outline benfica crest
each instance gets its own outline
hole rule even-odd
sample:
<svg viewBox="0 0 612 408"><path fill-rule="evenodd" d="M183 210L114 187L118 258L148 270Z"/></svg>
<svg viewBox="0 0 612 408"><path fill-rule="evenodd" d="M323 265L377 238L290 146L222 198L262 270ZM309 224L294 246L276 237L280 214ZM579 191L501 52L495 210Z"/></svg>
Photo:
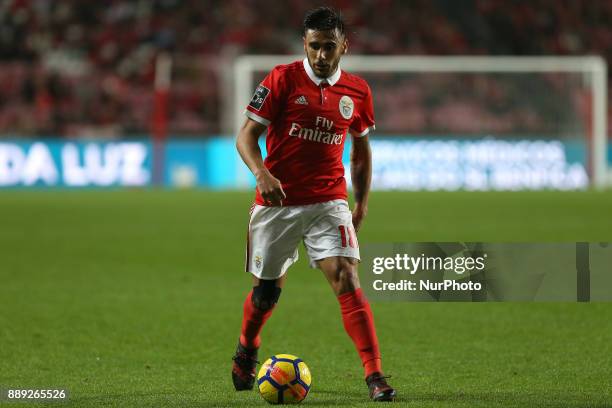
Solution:
<svg viewBox="0 0 612 408"><path fill-rule="evenodd" d="M354 109L354 103L352 99L348 96L344 95L346 96L342 96L339 102L339 109L340 113L344 119L349 119L352 117Z"/></svg>

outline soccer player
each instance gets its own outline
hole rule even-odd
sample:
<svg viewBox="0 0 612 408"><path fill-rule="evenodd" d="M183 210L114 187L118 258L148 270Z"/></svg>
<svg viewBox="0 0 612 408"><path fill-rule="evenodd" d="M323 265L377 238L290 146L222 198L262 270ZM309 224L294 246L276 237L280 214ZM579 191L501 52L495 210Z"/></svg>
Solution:
<svg viewBox="0 0 612 408"><path fill-rule="evenodd" d="M381 359L371 308L360 287L356 266L360 258L356 234L366 214L371 177L371 153L368 140L368 133L374 129L373 103L370 88L364 80L340 69L339 60L347 52L348 44L341 16L330 8L320 7L306 14L303 26L305 59L274 68L257 88L245 112L247 118L238 135L237 148L242 158L255 176L257 184L255 204L252 208L247 241L246 270L254 276L254 286L244 301L242 327L237 350L233 359L232 378L236 391L253 389L261 329L272 313L286 279L286 271L298 258L297 246L303 240L312 266L322 270L338 299L345 329L352 340L362 361L370 397L377 402L394 400L395 390L388 385L382 372ZM349 210L342 158L344 143L349 132L352 136L351 171L355 203L353 211ZM257 138L267 129L267 158L263 161Z"/></svg>

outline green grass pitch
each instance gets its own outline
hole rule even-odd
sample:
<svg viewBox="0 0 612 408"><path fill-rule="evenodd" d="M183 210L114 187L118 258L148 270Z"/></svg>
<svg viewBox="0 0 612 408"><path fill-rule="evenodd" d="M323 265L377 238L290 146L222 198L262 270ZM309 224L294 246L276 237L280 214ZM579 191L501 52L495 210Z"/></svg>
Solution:
<svg viewBox="0 0 612 408"><path fill-rule="evenodd" d="M243 270L244 242L252 193L137 191L106 192L0 192L0 386L24 388L66 387L71 392L69 406L171 407L268 406L256 392L234 393L230 378L231 357L238 337L243 299L251 284ZM430 407L612 407L612 304L538 303L373 303L385 368L398 392L397 406ZM551 193L372 193L369 215L359 236L361 243L396 241L612 241L612 193ZM273 353L293 353L305 359L313 374L313 386L305 406L369 406L359 359L342 327L338 304L320 272L307 267L303 253L299 264L290 269L288 282L275 312L264 330L260 361Z"/></svg>

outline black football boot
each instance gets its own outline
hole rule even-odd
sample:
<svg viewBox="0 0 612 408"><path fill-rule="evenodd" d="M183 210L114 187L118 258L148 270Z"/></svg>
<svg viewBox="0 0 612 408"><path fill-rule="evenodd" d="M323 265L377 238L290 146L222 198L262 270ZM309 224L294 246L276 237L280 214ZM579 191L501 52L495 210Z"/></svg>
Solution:
<svg viewBox="0 0 612 408"><path fill-rule="evenodd" d="M233 360L232 373L232 378L234 386L237 391L252 390L253 388L256 375L256 365L258 364L257 357L258 349L249 349L243 346L238 341L236 352L232 359Z"/></svg>
<svg viewBox="0 0 612 408"><path fill-rule="evenodd" d="M384 401L393 401L396 395L396 391L390 386L386 383L386 378L390 378L384 376L380 373L375 373L368 376L365 380L367 385L369 389L369 395L372 400L377 402Z"/></svg>

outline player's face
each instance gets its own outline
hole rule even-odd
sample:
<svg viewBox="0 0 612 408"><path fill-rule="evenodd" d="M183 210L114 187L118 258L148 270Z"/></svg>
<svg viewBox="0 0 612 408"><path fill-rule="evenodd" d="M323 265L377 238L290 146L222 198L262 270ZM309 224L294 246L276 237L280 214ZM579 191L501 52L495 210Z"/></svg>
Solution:
<svg viewBox="0 0 612 408"><path fill-rule="evenodd" d="M306 31L304 38L304 47L308 61L315 74L321 78L326 78L335 73L342 55L346 53L348 46L346 38L337 29L325 31L318 31L310 29Z"/></svg>

